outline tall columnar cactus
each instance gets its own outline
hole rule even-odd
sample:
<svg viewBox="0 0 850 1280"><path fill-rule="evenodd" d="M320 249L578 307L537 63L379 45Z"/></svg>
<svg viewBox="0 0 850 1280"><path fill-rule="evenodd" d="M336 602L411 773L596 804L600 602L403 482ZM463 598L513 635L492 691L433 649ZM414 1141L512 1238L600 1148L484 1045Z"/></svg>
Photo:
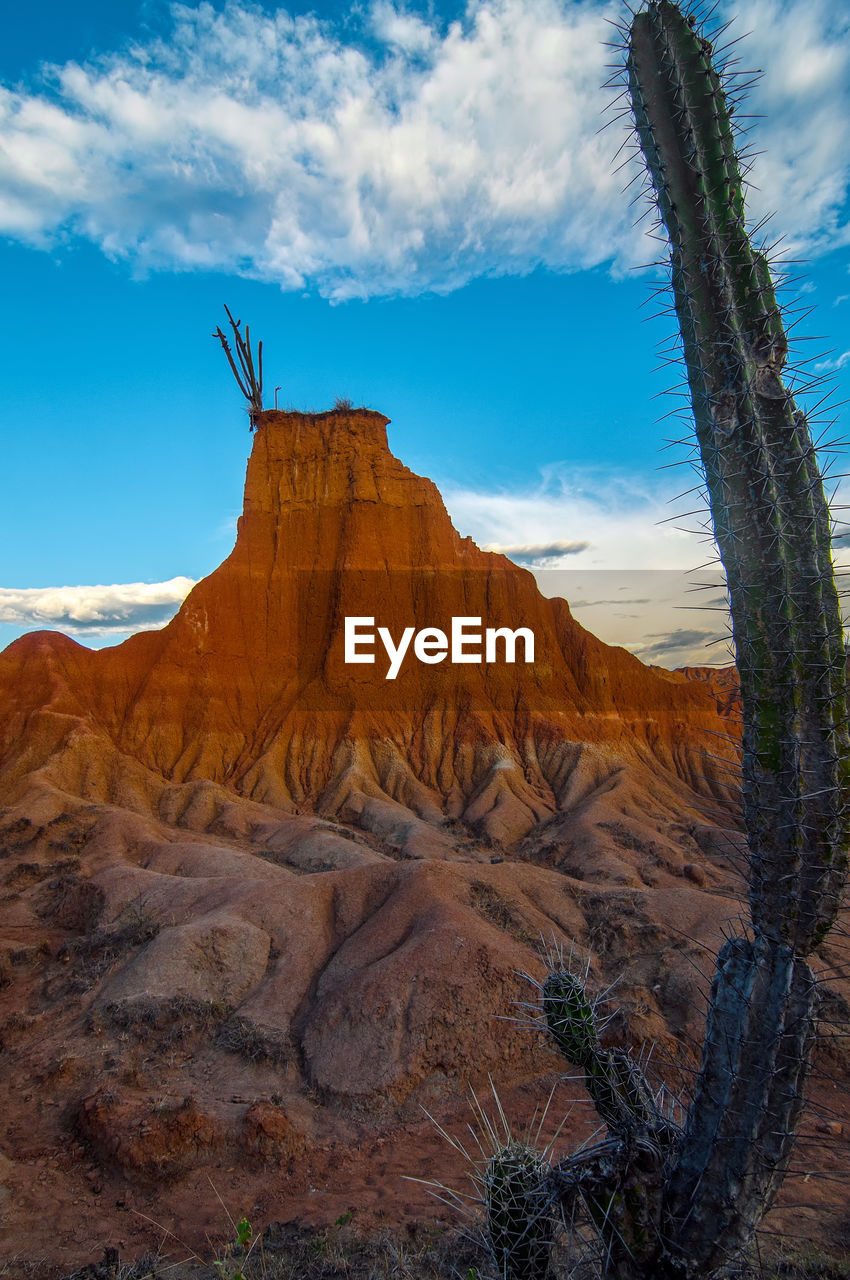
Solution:
<svg viewBox="0 0 850 1280"><path fill-rule="evenodd" d="M772 1200L788 1162L815 1033L816 986L806 959L835 921L846 877L848 752L843 631L830 553L830 520L807 422L782 379L788 346L766 258L752 247L746 228L742 182L730 113L710 43L671 0L649 0L628 30L626 76L637 135L670 249L671 278L695 423L716 540L726 573L743 710L743 812L749 851L751 929L723 945L713 982L700 1072L683 1130L677 1130L658 1112L637 1066L625 1055L601 1051L590 1007L573 975L551 974L541 990L544 1016L558 1048L584 1070L589 1091L610 1133L606 1141L554 1166L550 1176L565 1211L583 1200L602 1238L605 1273L623 1280L678 1280L718 1276L748 1241Z"/></svg>
<svg viewBox="0 0 850 1280"><path fill-rule="evenodd" d="M846 822L842 773L846 770L845 689L843 631L831 560L829 518L807 423L781 379L788 346L767 262L751 245L746 231L742 185L729 112L709 44L669 0L656 0L632 20L627 76L637 131L671 249L672 282L695 421L717 543L726 573L744 710L744 802L750 854L752 923L766 936L806 956L835 919L846 866Z"/></svg>
<svg viewBox="0 0 850 1280"><path fill-rule="evenodd" d="M835 921L846 876L848 747L843 629L830 552L830 521L809 429L782 377L788 346L767 262L749 243L733 127L710 44L670 0L653 0L632 22L626 71L636 129L670 245L671 277L697 434L717 544L726 573L743 707L743 803L749 853L752 938L733 938L723 947L714 981L700 1078L669 1189L667 1208L678 1252L709 1265L722 1255L717 1238L733 1245L746 1239L771 1199L788 1158L813 1036L814 981L805 959Z"/></svg>

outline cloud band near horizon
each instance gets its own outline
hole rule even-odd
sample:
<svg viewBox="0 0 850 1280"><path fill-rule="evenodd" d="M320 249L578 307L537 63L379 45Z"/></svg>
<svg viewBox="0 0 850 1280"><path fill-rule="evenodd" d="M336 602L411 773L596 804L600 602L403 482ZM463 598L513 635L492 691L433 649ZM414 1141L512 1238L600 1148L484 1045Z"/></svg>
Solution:
<svg viewBox="0 0 850 1280"><path fill-rule="evenodd" d="M87 63L45 67L30 87L0 87L0 233L39 247L79 237L139 270L221 270L295 289L313 288L330 299L449 291L480 275L528 273L539 266L565 272L611 263L619 270L648 257L642 230L636 230L613 158L623 135L598 129L611 93L603 89L610 17L622 16L615 4L566 0L471 0L463 16L445 26L383 0L376 0L344 29L312 16L265 13L243 0L229 0L219 13L210 4L174 5L169 36L136 43ZM850 111L850 22L829 0L745 0L737 7L746 63L766 68L747 109L767 117L753 122L754 167L751 218L779 209L774 231L786 235L788 249L814 254L848 240L847 200L850 171L844 128Z"/></svg>
<svg viewBox="0 0 850 1280"><path fill-rule="evenodd" d="M642 646L648 646L650 661L662 661L668 652L663 643L664 628L674 632L681 618L663 602L673 595L677 601L687 586L687 570L706 557L698 539L659 521L669 513L669 492L648 485L642 478L605 469L577 470L554 465L545 468L536 484L523 489L500 491L443 486L444 499L455 527L482 545L533 569L543 594L567 597L582 623L609 643L623 644L643 657ZM165 582L30 588L0 588L0 623L11 641L15 630L57 629L91 645L112 644L137 631L159 628L169 621L195 583L190 577L180 576ZM678 643L668 650L671 663L717 661L697 643L689 649Z"/></svg>
<svg viewBox="0 0 850 1280"><path fill-rule="evenodd" d="M0 588L0 625L29 629L58 629L68 634L93 638L159 628L169 620L195 584L192 578L178 576L165 582L50 587L44 588Z"/></svg>

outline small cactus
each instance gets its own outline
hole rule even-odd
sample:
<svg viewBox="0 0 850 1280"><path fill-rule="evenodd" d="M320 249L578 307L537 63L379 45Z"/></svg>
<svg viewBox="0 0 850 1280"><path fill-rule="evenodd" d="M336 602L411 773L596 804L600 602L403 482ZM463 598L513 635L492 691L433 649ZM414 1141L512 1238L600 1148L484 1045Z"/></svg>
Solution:
<svg viewBox="0 0 850 1280"><path fill-rule="evenodd" d="M541 993L542 1010L548 1030L560 1051L568 1061L585 1068L590 1065L599 1049L598 1033L594 1007L586 994L584 984L578 976L558 967L551 971L544 982Z"/></svg>
<svg viewBox="0 0 850 1280"><path fill-rule="evenodd" d="M502 1280L544 1280L548 1276L553 1227L547 1164L533 1147L517 1141L509 1141L490 1158L483 1178L488 1242Z"/></svg>
<svg viewBox="0 0 850 1280"><path fill-rule="evenodd" d="M660 1115L641 1071L628 1054L620 1050L604 1049L600 1043L596 1004L587 994L586 976L566 968L558 952L550 957L549 972L540 989L541 1010L547 1030L559 1051L567 1061L583 1068L587 1088L601 1117L612 1132L621 1133L643 1127L655 1128L662 1124Z"/></svg>

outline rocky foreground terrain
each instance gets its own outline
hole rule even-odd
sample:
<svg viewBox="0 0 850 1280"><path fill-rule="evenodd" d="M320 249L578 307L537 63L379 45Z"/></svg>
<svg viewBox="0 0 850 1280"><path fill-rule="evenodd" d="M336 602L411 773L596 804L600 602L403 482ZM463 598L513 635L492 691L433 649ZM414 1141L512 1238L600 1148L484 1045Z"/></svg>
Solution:
<svg viewBox="0 0 850 1280"><path fill-rule="evenodd" d="M488 1098L490 1078L520 1125L556 1086L548 1132L573 1107L558 1144L566 1146L596 1127L578 1082L558 1080L564 1066L523 1018L547 946L591 954L594 987L616 980L608 1037L653 1053L671 1088L686 1088L698 1059L705 991L719 940L745 893L737 818L734 680L701 672L666 674L598 641L575 622L565 601L542 598L530 574L455 533L434 484L413 474L389 452L381 414L340 410L318 415L266 412L258 422L234 552L192 592L169 626L95 653L56 633L28 634L0 654L0 1098L0 1260L58 1275L116 1246L127 1257L179 1240L201 1254L226 1225L222 1200L235 1218L328 1224L353 1209L362 1223L420 1221L450 1216L413 1177L463 1185L466 1169L422 1111L460 1135L469 1121L469 1088ZM836 1031L849 1007L841 981L828 999L812 1109L778 1226L847 1246L850 1235L841 1170L847 1167L846 1049ZM535 631L535 664L426 666L409 658L395 682L384 679L385 666L343 663L343 618L370 615L397 636L406 625L444 627L457 614ZM822 970L845 967L839 939L823 949Z"/></svg>

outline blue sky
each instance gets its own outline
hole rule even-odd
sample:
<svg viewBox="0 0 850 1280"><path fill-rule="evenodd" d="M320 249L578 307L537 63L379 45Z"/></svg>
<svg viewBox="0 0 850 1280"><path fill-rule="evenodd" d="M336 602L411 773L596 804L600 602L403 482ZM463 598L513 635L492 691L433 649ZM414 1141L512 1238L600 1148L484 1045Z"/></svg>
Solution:
<svg viewBox="0 0 850 1280"><path fill-rule="evenodd" d="M656 251L621 190L633 171L613 172L619 125L598 133L610 92L601 90L614 5L574 0L477 0L469 6L365 3L353 9L242 3L46 3L7 14L0 58L0 236L3 448L0 643L36 626L56 626L98 646L165 619L191 582L212 569L231 548L250 438L240 398L211 334L228 302L264 340L268 386L286 407L323 409L343 395L389 415L391 447L408 465L438 481L459 529L528 563L588 573L589 595L571 578L572 598L659 599L630 575L653 570L682 586L706 550L693 537L657 522L670 513L669 499L695 482L689 471L665 471L664 439L685 433L659 395L677 375L657 368L656 346L671 329L646 306L647 275L633 269ZM850 26L844 6L825 0L746 0L735 7L743 64L766 71L750 98L754 150L752 220L775 210L769 233L805 262L798 301L816 312L800 322L801 352L836 381L837 401L850 394L850 235L848 231ZM670 664L718 657L704 649L718 622L643 605L577 614L600 634ZM598 591L599 574L618 578L611 592ZM587 544L559 556L555 543Z"/></svg>

